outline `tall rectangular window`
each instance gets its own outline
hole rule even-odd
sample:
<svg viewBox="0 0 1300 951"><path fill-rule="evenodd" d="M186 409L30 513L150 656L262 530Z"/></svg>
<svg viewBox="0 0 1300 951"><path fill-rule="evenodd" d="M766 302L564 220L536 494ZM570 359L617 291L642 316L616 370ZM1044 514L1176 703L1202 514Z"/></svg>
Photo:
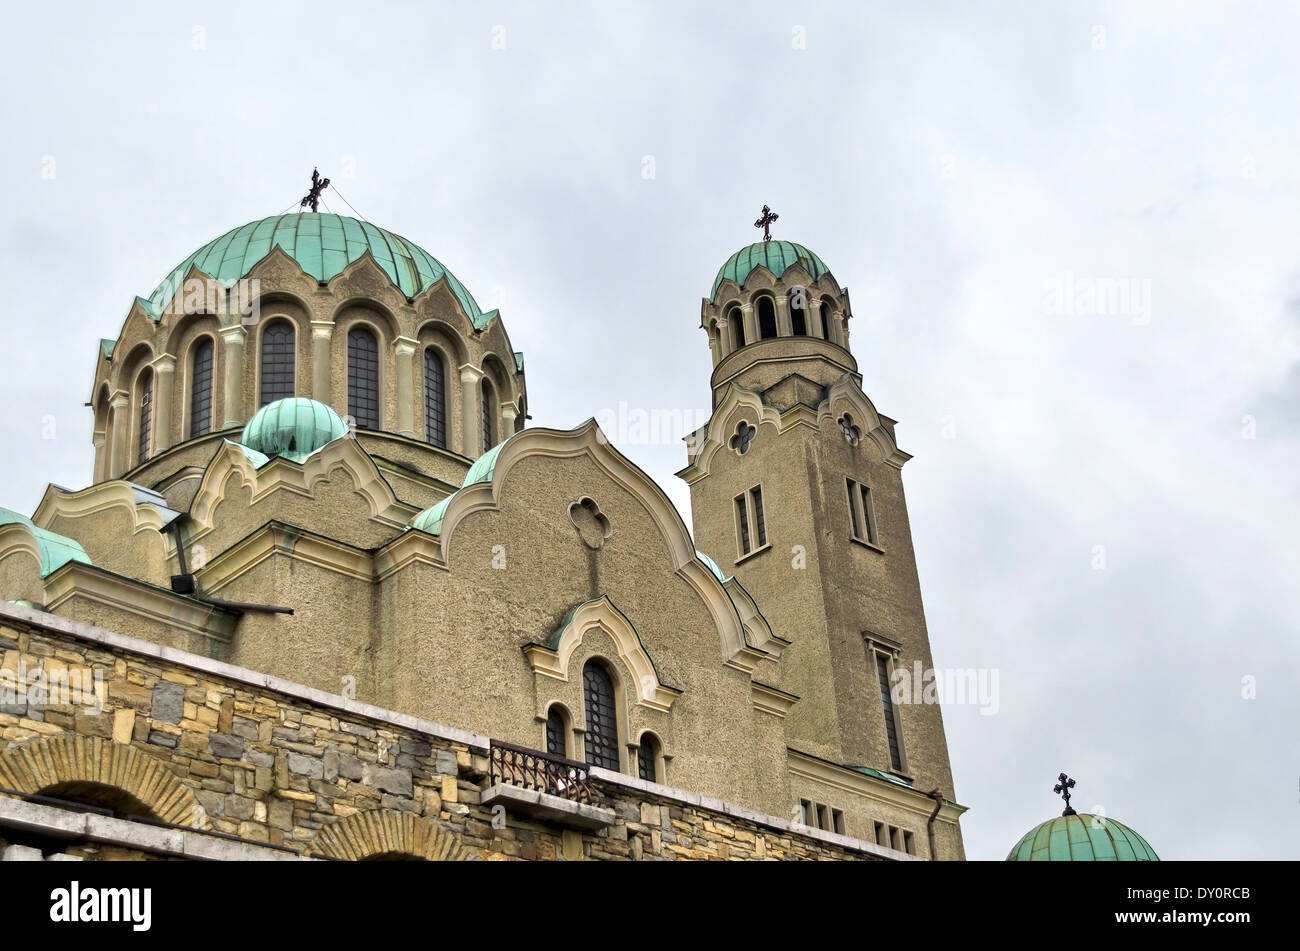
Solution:
<svg viewBox="0 0 1300 951"><path fill-rule="evenodd" d="M846 480L850 519L851 538L874 545L878 544L873 502L870 488L853 480Z"/></svg>
<svg viewBox="0 0 1300 951"><path fill-rule="evenodd" d="M211 339L203 339L196 346L193 352L191 374L191 408L190 437L193 438L208 434L211 427L211 415L214 349Z"/></svg>
<svg viewBox="0 0 1300 951"><path fill-rule="evenodd" d="M375 336L364 328L353 328L348 335L348 400L349 412L357 428L373 430L380 429L378 382L379 362L378 345Z"/></svg>
<svg viewBox="0 0 1300 951"><path fill-rule="evenodd" d="M734 502L737 525L737 532L741 558L768 545L766 531L766 523L761 486L755 486L745 493L735 497Z"/></svg>
<svg viewBox="0 0 1300 951"><path fill-rule="evenodd" d="M754 513L757 547L761 547L767 544L763 504L761 487L754 487L750 492L750 497Z"/></svg>
<svg viewBox="0 0 1300 951"><path fill-rule="evenodd" d="M446 449L447 443L445 374L442 357L430 346L424 352L425 390L425 424L426 440L429 444Z"/></svg>
<svg viewBox="0 0 1300 951"><path fill-rule="evenodd" d="M736 514L741 555L748 555L752 549L746 499L745 494L735 498Z"/></svg>
<svg viewBox="0 0 1300 951"><path fill-rule="evenodd" d="M903 767L900 741L895 709L890 689L889 661L883 653L876 652L875 656L877 667L885 729L892 770L902 771Z"/></svg>
<svg viewBox="0 0 1300 951"><path fill-rule="evenodd" d="M138 442L138 463L143 464L149 457L151 430L153 386L153 372L147 370L142 376L142 382L140 404Z"/></svg>

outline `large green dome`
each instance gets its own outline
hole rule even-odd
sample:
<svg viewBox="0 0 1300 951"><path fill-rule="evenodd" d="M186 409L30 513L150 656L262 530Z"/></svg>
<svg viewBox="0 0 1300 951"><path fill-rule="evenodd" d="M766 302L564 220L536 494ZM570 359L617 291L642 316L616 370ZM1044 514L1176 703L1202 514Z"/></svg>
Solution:
<svg viewBox="0 0 1300 951"><path fill-rule="evenodd" d="M239 442L247 448L268 457L281 456L300 462L330 442L347 434L349 429L340 416L328 405L306 398L286 398L269 403L257 412L244 427Z"/></svg>
<svg viewBox="0 0 1300 951"><path fill-rule="evenodd" d="M1054 818L1035 827L1020 840L1007 857L1007 861L1159 861L1158 856L1142 836L1116 820L1101 816L1071 814Z"/></svg>
<svg viewBox="0 0 1300 951"><path fill-rule="evenodd" d="M717 292L724 280L730 280L738 286L743 286L750 273L760 266L765 267L778 278L791 266L799 264L808 272L814 281L830 271L817 255L802 245L787 241L771 240L753 244L736 252L720 268L711 291L711 299L716 299Z"/></svg>
<svg viewBox="0 0 1300 951"><path fill-rule="evenodd" d="M495 312L484 314L466 288L437 260L411 241L362 220L334 214L307 212L280 215L250 222L210 241L177 265L142 304L157 321L192 267L229 287L242 278L277 245L317 281L329 281L368 251L393 284L408 298L414 298L443 278L476 329L486 328Z"/></svg>

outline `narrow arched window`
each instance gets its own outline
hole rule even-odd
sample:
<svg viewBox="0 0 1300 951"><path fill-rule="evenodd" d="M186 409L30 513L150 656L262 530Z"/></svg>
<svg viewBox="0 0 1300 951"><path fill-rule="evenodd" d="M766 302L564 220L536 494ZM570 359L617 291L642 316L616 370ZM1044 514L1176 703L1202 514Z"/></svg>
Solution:
<svg viewBox="0 0 1300 951"><path fill-rule="evenodd" d="M806 336L808 332L805 306L798 305L792 299L790 312L791 318L792 330L792 334L796 336Z"/></svg>
<svg viewBox="0 0 1300 951"><path fill-rule="evenodd" d="M426 441L432 445L443 448L447 447L447 434L445 372L443 360L437 351L431 347L424 351L425 423Z"/></svg>
<svg viewBox="0 0 1300 951"><path fill-rule="evenodd" d="M210 338L203 338L194 348L191 363L190 423L189 434L191 438L207 434L211 429L211 421L214 348Z"/></svg>
<svg viewBox="0 0 1300 951"><path fill-rule="evenodd" d="M757 306L760 339L769 339L777 336L777 327L774 304L771 298L765 296L758 299Z"/></svg>
<svg viewBox="0 0 1300 951"><path fill-rule="evenodd" d="M586 763L613 770L619 770L619 759L616 715L613 682L608 672L597 661L588 661L583 671L584 698L586 721L585 745Z"/></svg>
<svg viewBox="0 0 1300 951"><path fill-rule="evenodd" d="M496 430L492 386L485 378L481 385L481 418L482 448L485 453L495 445Z"/></svg>
<svg viewBox="0 0 1300 951"><path fill-rule="evenodd" d="M279 321L268 326L263 332L261 351L261 382L260 405L265 405L280 399L293 397L295 393L295 335L293 327L285 321Z"/></svg>
<svg viewBox="0 0 1300 951"><path fill-rule="evenodd" d="M379 428L378 347L374 334L363 328L352 328L348 334L348 412L357 428L375 430Z"/></svg>
<svg viewBox="0 0 1300 951"><path fill-rule="evenodd" d="M657 767L659 752L659 747L656 739L653 734L646 732L642 737L638 749L638 774L641 779L651 782L657 782Z"/></svg>
<svg viewBox="0 0 1300 951"><path fill-rule="evenodd" d="M830 323L830 309L828 304L823 301L820 305L819 310L821 325L821 334L826 340L831 340Z"/></svg>
<svg viewBox="0 0 1300 951"><path fill-rule="evenodd" d="M546 726L546 736L547 752L552 755L563 757L568 757L567 744L567 727L564 715L557 704L549 709Z"/></svg>
<svg viewBox="0 0 1300 951"><path fill-rule="evenodd" d="M147 370L140 376L140 398L138 444L138 463L143 464L149 457L152 415L153 389L153 374L151 370Z"/></svg>
<svg viewBox="0 0 1300 951"><path fill-rule="evenodd" d="M733 308L728 313L728 321L732 331L733 349L737 349L746 345L743 316L741 310L737 308Z"/></svg>

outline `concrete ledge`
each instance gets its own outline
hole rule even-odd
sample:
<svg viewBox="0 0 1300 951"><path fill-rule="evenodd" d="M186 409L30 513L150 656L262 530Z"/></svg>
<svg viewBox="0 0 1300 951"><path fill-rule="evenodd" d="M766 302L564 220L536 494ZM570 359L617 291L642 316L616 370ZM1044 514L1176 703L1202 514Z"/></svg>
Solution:
<svg viewBox="0 0 1300 951"><path fill-rule="evenodd" d="M57 838L74 839L118 845L158 854L194 859L256 861L312 861L294 853L207 835L199 832L162 827L91 813L83 813L38 803L0 797L0 828L14 828Z"/></svg>
<svg viewBox="0 0 1300 951"><path fill-rule="evenodd" d="M525 814L537 819L573 828L595 830L614 825L616 818L614 811L576 802L560 797L508 784L498 783L487 788L480 794L480 803L485 806L500 804L508 810Z"/></svg>

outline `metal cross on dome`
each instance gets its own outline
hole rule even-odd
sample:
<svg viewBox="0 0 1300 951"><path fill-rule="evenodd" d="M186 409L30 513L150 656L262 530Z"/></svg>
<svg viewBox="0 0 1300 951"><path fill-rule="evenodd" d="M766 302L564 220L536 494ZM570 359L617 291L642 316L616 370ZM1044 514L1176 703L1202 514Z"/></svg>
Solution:
<svg viewBox="0 0 1300 951"><path fill-rule="evenodd" d="M771 241L770 230L770 224L778 219L779 215L772 213L769 206L765 204L762 209L762 213L760 217L753 225L757 228L762 228L764 233L764 242Z"/></svg>
<svg viewBox="0 0 1300 951"><path fill-rule="evenodd" d="M1059 781L1053 788L1053 792L1063 796L1065 803L1065 809L1062 814L1064 816L1076 815L1077 814L1069 804L1070 796L1069 789L1073 788L1076 784L1075 780L1068 777L1063 771L1059 776Z"/></svg>
<svg viewBox="0 0 1300 951"><path fill-rule="evenodd" d="M312 185L308 195L301 200L300 207L310 206L312 212L317 212L321 193L330 183L330 179L326 178L323 179L319 177L318 169L314 168L312 175Z"/></svg>

